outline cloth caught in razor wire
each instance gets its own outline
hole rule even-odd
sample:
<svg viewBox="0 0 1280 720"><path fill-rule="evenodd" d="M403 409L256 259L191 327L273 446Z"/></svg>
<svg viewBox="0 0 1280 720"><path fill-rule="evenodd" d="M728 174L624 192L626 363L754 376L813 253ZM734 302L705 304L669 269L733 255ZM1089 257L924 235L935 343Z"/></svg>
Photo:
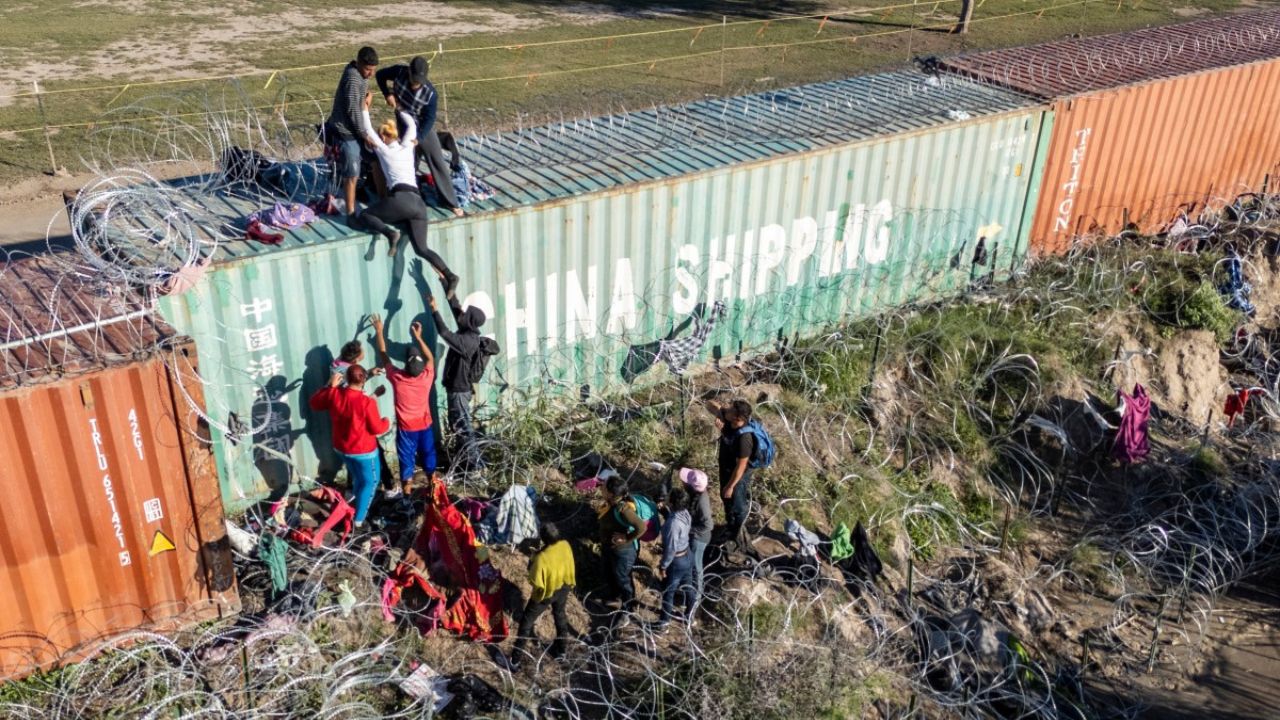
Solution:
<svg viewBox="0 0 1280 720"><path fill-rule="evenodd" d="M1255 312L1255 307L1248 299L1252 291L1252 286L1244 279L1241 259L1233 252L1226 260L1227 281L1219 286L1219 292L1226 297L1226 303L1228 307L1244 312L1248 316L1252 317Z"/></svg>
<svg viewBox="0 0 1280 720"><path fill-rule="evenodd" d="M697 326L691 336L673 340L661 340L655 361L664 361L672 373L678 376L682 375L689 365L698 355L718 321L725 315L726 309L723 301L716 301L706 321L696 317Z"/></svg>
<svg viewBox="0 0 1280 720"><path fill-rule="evenodd" d="M1147 425L1150 412L1150 398L1141 384L1135 384L1132 396L1118 390L1117 394L1123 405L1123 414L1112 450L1112 458L1126 464L1132 464L1140 462L1146 458L1150 451Z"/></svg>

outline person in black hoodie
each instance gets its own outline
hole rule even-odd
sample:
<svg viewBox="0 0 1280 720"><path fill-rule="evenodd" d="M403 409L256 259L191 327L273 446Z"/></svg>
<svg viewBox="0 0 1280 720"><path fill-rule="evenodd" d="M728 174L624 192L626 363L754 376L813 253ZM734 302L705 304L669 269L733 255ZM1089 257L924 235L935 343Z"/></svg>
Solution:
<svg viewBox="0 0 1280 720"><path fill-rule="evenodd" d="M448 301L457 326L457 331L449 331L440 313L434 296L428 296L427 300L431 309L438 336L443 340L449 349L444 365L443 380L447 396L447 417L454 436L454 451L464 471L480 471L483 465L471 416L471 407L475 382L479 381L488 358L500 352L496 342L480 334L479 330L486 320L484 311L474 306L463 309L455 296L449 296Z"/></svg>

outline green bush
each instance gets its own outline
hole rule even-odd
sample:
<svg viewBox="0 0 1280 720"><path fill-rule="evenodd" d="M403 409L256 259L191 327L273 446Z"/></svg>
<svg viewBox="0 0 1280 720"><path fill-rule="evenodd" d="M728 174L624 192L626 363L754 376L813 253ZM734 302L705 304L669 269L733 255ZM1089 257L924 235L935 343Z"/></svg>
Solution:
<svg viewBox="0 0 1280 720"><path fill-rule="evenodd" d="M1236 312L1227 307L1222 297L1215 287L1206 280L1202 279L1197 282L1184 280L1169 283L1149 292L1146 299L1147 310L1153 320L1167 327L1195 330L1207 330L1213 332L1220 342L1228 340L1234 331L1239 318Z"/></svg>

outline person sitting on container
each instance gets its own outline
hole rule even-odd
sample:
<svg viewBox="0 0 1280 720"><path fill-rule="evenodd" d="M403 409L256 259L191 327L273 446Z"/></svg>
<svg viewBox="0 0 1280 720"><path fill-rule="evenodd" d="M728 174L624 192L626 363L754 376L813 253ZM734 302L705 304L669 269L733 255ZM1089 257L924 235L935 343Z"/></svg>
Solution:
<svg viewBox="0 0 1280 720"><path fill-rule="evenodd" d="M397 432L397 447L400 487L387 491L387 498L399 496L403 488L408 488L416 467L420 462L427 477L431 477L437 469L437 454L430 400L430 395L435 378L434 357L422 336L422 325L415 320L410 327L414 342L406 351L404 369L399 369L387 354L383 323L376 313L371 319L374 330L379 363L392 387L394 398Z"/></svg>
<svg viewBox="0 0 1280 720"><path fill-rule="evenodd" d="M457 326L457 332L450 331L441 316L434 296L428 296L428 301L438 336L450 348L443 370L443 382L447 395L447 410L450 427L454 435L455 450L461 457L462 466L468 471L477 472L484 468L471 415L471 406L475 383L479 381L487 358L499 352L496 342L481 335L479 330L486 320L484 311L474 306L463 309L455 297L450 297L448 301Z"/></svg>
<svg viewBox="0 0 1280 720"><path fill-rule="evenodd" d="M348 472L355 500L355 528L362 528L380 478L380 467L377 437L389 430L390 422L381 416L375 401L364 393L364 385L369 375L362 365L352 364L345 373L346 387L340 387L344 378L343 374L333 373L328 385L315 393L309 400L309 407L314 411L326 411L330 414L331 430L335 452L341 457Z"/></svg>
<svg viewBox="0 0 1280 720"><path fill-rule="evenodd" d="M389 106L412 117L417 123L417 135L418 149L426 158L434 180L437 194L444 206L460 217L464 214L453 189L452 171L460 166L461 161L455 144L451 147L452 163L445 161L441 138L435 129L439 97L434 86L427 78L429 66L424 57L413 57L408 65L400 64L385 68L376 74L375 80Z"/></svg>
<svg viewBox="0 0 1280 720"><path fill-rule="evenodd" d="M387 196L365 210L360 216L369 228L386 236L389 241L389 255L395 255L400 233L389 224L408 220L414 252L429 263L440 277L447 296L456 292L459 277L452 272L441 257L427 246L428 214L417 184L415 164L414 146L418 141L414 139L415 121L406 113L400 111L399 115L407 128L402 135L398 133L395 121L389 121L380 127L377 133L373 131L366 98L365 106L361 113L362 130L379 158L389 189Z"/></svg>

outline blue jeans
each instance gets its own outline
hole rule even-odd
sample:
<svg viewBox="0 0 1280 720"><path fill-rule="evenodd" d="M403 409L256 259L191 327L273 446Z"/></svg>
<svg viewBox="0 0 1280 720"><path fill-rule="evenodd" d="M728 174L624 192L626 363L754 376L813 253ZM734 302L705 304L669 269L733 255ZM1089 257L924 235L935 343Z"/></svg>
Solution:
<svg viewBox="0 0 1280 720"><path fill-rule="evenodd" d="M676 617L675 612L675 598L678 592L682 597L685 612L682 617L685 621L692 617L696 599L696 594L692 579L693 561L692 552L686 551L684 555L675 557L667 569L663 587L662 600L661 622L667 622Z"/></svg>
<svg viewBox="0 0 1280 720"><path fill-rule="evenodd" d="M341 149L341 159L338 169L339 180L346 180L359 177L361 168L362 146L357 139L341 140L339 144Z"/></svg>
<svg viewBox="0 0 1280 720"><path fill-rule="evenodd" d="M632 574L638 555L638 549L634 542L625 542L620 546L615 546L610 549L612 564L612 582L622 605L622 609L629 610L634 608L636 600L635 588Z"/></svg>
<svg viewBox="0 0 1280 720"><path fill-rule="evenodd" d="M342 458L349 475L353 493L355 497L355 523L363 523L365 519L380 478L380 467L379 452L375 450L369 453L354 455L336 453Z"/></svg>
<svg viewBox="0 0 1280 720"><path fill-rule="evenodd" d="M743 532L750 508L750 484L752 477L752 470L748 469L735 488L731 498L725 501L725 511L727 530L727 539L734 541L743 540Z"/></svg>
<svg viewBox="0 0 1280 720"><path fill-rule="evenodd" d="M417 431L408 431L397 429L396 444L399 463L399 476L402 483L411 478L417 465L420 461L425 472L429 478L435 471L437 466L437 458L434 428L429 428Z"/></svg>
<svg viewBox="0 0 1280 720"><path fill-rule="evenodd" d="M472 393L450 392L447 396L447 414L449 423L454 435L455 465L461 465L462 469L476 471L483 469L484 465L476 440L471 414Z"/></svg>
<svg viewBox="0 0 1280 720"><path fill-rule="evenodd" d="M695 595L694 606L699 605L702 599L704 590L704 554L710 540L700 540L691 538L689 553L692 558L692 582Z"/></svg>

